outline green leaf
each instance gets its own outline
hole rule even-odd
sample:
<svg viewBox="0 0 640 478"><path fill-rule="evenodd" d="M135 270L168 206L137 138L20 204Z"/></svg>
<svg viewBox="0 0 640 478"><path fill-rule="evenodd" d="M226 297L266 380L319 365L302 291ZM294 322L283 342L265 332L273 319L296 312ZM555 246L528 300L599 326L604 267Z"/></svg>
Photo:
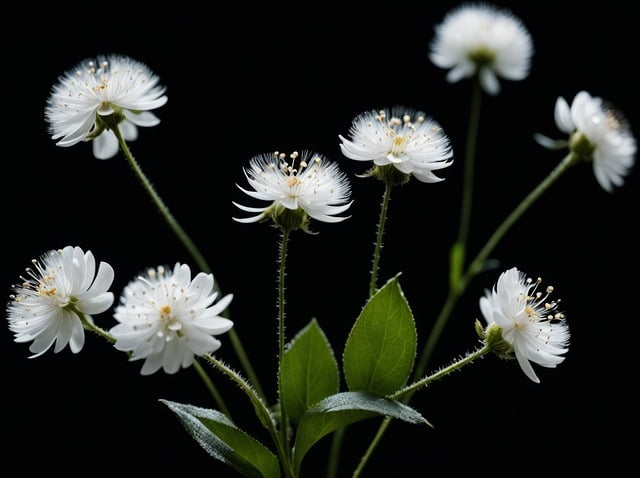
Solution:
<svg viewBox="0 0 640 478"><path fill-rule="evenodd" d="M160 400L174 412L189 433L208 454L218 460L223 462L244 476L254 478L280 478L280 467L278 459L271 451L255 439L235 426L225 415L215 410L202 408L186 404L182 404L165 400Z"/></svg>
<svg viewBox="0 0 640 478"><path fill-rule="evenodd" d="M282 398L290 419L296 424L307 409L324 398L339 391L339 371L337 362L328 340L315 319L312 319L308 325L298 333L290 343L284 354L280 377L282 388Z"/></svg>
<svg viewBox="0 0 640 478"><path fill-rule="evenodd" d="M368 392L342 392L328 397L312 407L304 414L297 429L293 457L295 472L299 474L302 459L311 447L324 436L338 429L358 421L377 416L388 416L415 424L430 424L419 412L401 402Z"/></svg>
<svg viewBox="0 0 640 478"><path fill-rule="evenodd" d="M343 357L343 365L346 382L351 391L367 391L384 395L392 394L404 385L413 367L416 355L417 337L413 316L396 277L390 280L372 296L361 312L347 339Z"/></svg>

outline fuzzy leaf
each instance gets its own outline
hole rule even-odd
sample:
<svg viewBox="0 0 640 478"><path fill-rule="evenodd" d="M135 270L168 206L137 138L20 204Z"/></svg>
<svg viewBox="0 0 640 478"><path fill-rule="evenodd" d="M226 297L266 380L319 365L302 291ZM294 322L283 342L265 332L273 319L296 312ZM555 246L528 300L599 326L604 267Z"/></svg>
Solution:
<svg viewBox="0 0 640 478"><path fill-rule="evenodd" d="M322 399L339 391L339 371L337 362L328 340L315 319L312 319L310 323L292 340L284 354L280 378L282 386L283 399L289 418L296 424L308 408Z"/></svg>
<svg viewBox="0 0 640 478"><path fill-rule="evenodd" d="M401 289L396 275L375 293L362 310L347 339L343 357L343 365L346 382L351 391L366 391L386 395L393 393L404 385L413 367L416 355L417 337L415 325L412 313Z"/></svg>
<svg viewBox="0 0 640 478"><path fill-rule="evenodd" d="M400 402L379 395L366 392L343 392L328 397L312 407L302 416L296 434L293 458L295 471L299 474L302 459L311 447L324 436L340 428L359 421L376 416L390 416L414 424L430 424L421 414L412 408Z"/></svg>
<svg viewBox="0 0 640 478"><path fill-rule="evenodd" d="M209 455L218 460L223 462L244 476L254 478L280 478L280 467L278 458L267 448L255 439L235 426L224 414L215 410L202 408L186 404L182 404L165 400L159 400L174 412L188 432Z"/></svg>

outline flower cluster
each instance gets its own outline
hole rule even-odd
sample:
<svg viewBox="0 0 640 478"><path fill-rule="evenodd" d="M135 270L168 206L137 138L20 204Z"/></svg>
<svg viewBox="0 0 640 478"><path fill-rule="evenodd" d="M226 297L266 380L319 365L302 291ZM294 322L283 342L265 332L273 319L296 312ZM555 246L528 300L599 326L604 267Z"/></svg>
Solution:
<svg viewBox="0 0 640 478"><path fill-rule="evenodd" d="M533 365L554 369L565 360L571 337L566 316L552 296L555 289L529 277L516 266L503 270L477 303L486 324L474 323L481 342L474 351L431 374L425 373L429 357L453 308L471 280L491 269L489 255L508 230L560 175L576 164L591 163L596 181L608 193L623 185L635 162L636 141L623 114L605 101L581 89L570 104L561 96L555 103L555 124L567 137L557 141L537 133L534 138L547 149L567 149L567 156L499 225L476 257L468 258L467 242L472 174L465 175L459 235L449 251L449 294L417 363L418 340L413 312L401 289L399 275L379 285L377 274L392 191L414 179L422 185L443 182L440 172L456 162L452 141L437 121L420 109L401 105L369 109L354 116L348 134L336 134L343 157L371 165L359 178L380 180L384 187L371 270L369 293L343 347L340 365L331 343L315 318L287 342L285 322L287 244L294 231L312 232L311 221L339 224L352 216L345 215L353 203L351 183L336 161L310 150L265 153L251 157L242 172L249 185L236 187L260 206L230 202L248 216L231 218L242 224L268 223L280 231L277 286L278 340L277 400L270 404L241 345L228 311L234 294L223 295L203 255L180 226L131 155L127 142L137 139L138 128L158 125L160 120L152 111L167 103L166 88L146 65L124 55L111 54L84 61L60 77L46 102L45 113L52 139L62 148L91 141L94 157L107 160L121 151L170 226L187 249L199 271L185 263L147 268L127 283L114 307L114 268L105 261L97 263L92 252L73 245L43 253L14 287L5 313L16 343L30 343L31 358L69 348L74 355L84 348L86 330L96 333L133 361L142 361L140 375L177 373L204 360L244 391L260 424L268 431L276 452L238 427L231 419L222 399L204 371L199 370L220 411L166 401L196 441L212 456L247 476L300 476L303 457L323 436L375 415L416 424L430 424L409 402L413 394L427 385L491 352L504 359L515 359L529 381L541 382ZM437 67L449 69L446 78L451 83L470 77L477 85L474 94L497 95L501 90L499 79L524 80L528 75L534 43L522 22L507 10L482 3L461 5L436 26L429 57ZM234 372L213 354L222 347L222 334L228 334L243 371ZM93 317L110 311L115 324L104 329ZM364 464L386 428L384 423L360 465ZM341 447L342 434L335 433L332 454ZM470 132L477 131L477 111L471 113ZM464 166L472 169L474 157L469 152ZM340 373L344 374L346 390L341 390Z"/></svg>

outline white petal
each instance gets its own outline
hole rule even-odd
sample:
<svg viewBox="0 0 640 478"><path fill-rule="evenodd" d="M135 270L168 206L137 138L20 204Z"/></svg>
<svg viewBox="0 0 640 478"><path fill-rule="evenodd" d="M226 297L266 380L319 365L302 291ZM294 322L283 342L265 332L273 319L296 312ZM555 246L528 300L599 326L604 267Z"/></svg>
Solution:
<svg viewBox="0 0 640 478"><path fill-rule="evenodd" d="M567 134L571 134L575 130L575 126L572 119L571 115L571 111L568 104L564 98L558 97L556 101L554 112L554 119L559 130Z"/></svg>
<svg viewBox="0 0 640 478"><path fill-rule="evenodd" d="M479 79L482 86L485 91L489 94L495 96L500 92L500 85L497 77L494 71L491 68L485 67L479 70Z"/></svg>
<svg viewBox="0 0 640 478"><path fill-rule="evenodd" d="M532 367L530 363L526 358L522 356L518 349L515 349L515 355L518 362L521 368L527 377L536 383L540 383L540 381Z"/></svg>
<svg viewBox="0 0 640 478"><path fill-rule="evenodd" d="M119 147L118 141L115 135L112 131L103 131L99 136L92 141L93 154L98 159L108 159L114 157L118 153Z"/></svg>

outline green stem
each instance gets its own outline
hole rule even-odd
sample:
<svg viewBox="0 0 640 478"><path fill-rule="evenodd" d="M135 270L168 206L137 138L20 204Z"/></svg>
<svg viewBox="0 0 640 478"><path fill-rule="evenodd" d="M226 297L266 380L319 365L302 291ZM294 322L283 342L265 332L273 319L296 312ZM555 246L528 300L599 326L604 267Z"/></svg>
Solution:
<svg viewBox="0 0 640 478"><path fill-rule="evenodd" d="M112 344L116 341L110 334L103 329L97 326L91 321L88 320L86 315L74 306L70 306L69 309L75 313L77 317L79 317L85 329L91 330L98 335L102 337Z"/></svg>
<svg viewBox="0 0 640 478"><path fill-rule="evenodd" d="M513 225L535 201L571 166L580 159L570 152L549 174L536 188L531 191L497 228L467 268L456 288L450 290L444 306L432 328L425 347L422 352L414 377L423 374L429 359L458 299L462 295L471 279L482 271L489 255Z"/></svg>
<svg viewBox="0 0 640 478"><path fill-rule="evenodd" d="M473 83L473 87L465 156L463 174L463 188L458 236L452 247L451 253L450 274L450 282L452 287L456 287L465 264L466 251L469 233L473 194L475 158L482 98L482 89L479 81L477 77Z"/></svg>
<svg viewBox="0 0 640 478"><path fill-rule="evenodd" d="M412 396L416 391L432 382L441 378L459 369L491 351L489 345L485 344L483 347L479 348L447 366L430 375L418 380L395 393L389 397L396 400L401 400L408 402L408 397Z"/></svg>
<svg viewBox="0 0 640 478"><path fill-rule="evenodd" d="M345 426L335 431L332 440L329 457L329 462L327 466L327 478L336 478L338 475L340 450L341 450L342 443L344 440L344 435L346 431L347 426Z"/></svg>
<svg viewBox="0 0 640 478"><path fill-rule="evenodd" d="M144 189L156 206L167 223L185 247L201 270L206 273L211 273L211 269L204 257L188 235L174 217L166 205L142 170L138 163L135 159L121 133L117 124L110 126L117 138L120 146L130 166ZM265 397L257 377L245 351L237 332L232 328L228 332L232 345L244 369L252 384L261 396ZM214 283L214 290L220 294L221 290L216 280ZM228 308L223 314L229 318Z"/></svg>
<svg viewBox="0 0 640 478"><path fill-rule="evenodd" d="M485 345L484 346L446 367L441 369L433 374L415 382L390 396L389 398L408 402L410 397L419 389L434 381L439 379L483 356L491 350L489 346ZM361 473L391 422L391 417L385 417L377 432L359 463L352 476L353 478L357 478Z"/></svg>
<svg viewBox="0 0 640 478"><path fill-rule="evenodd" d="M377 230L377 236L372 263L371 277L369 291L369 299L373 296L377 289L377 275L382 247L382 242L389 205L392 186L391 181L385 181L385 189L383 194ZM327 478L336 478L340 453L347 427L343 427L333 434L332 443L330 450L327 472Z"/></svg>
<svg viewBox="0 0 640 478"><path fill-rule="evenodd" d="M212 396L218 407L229 419L233 421L229 410L224 401L222 396L206 372L197 360L193 360L193 365L196 371L202 380Z"/></svg>
<svg viewBox="0 0 640 478"><path fill-rule="evenodd" d="M278 291L278 385L280 425L281 440L288 453L289 447L289 424L283 397L282 383L281 376L283 367L285 344L285 277L287 249L290 231L283 227L280 245L279 258Z"/></svg>
<svg viewBox="0 0 640 478"><path fill-rule="evenodd" d="M378 225L377 232L377 238L373 257L369 293L369 297L373 296L377 289L377 277L381 252L382 246L382 241L390 198L392 186L389 182L385 182L385 187Z"/></svg>
<svg viewBox="0 0 640 478"><path fill-rule="evenodd" d="M465 290L470 280L482 270L489 255L507 232L532 204L536 200L571 166L579 162L579 157L570 152L549 174L535 189L530 192L502 223L498 227L490 237L484 246L469 265L455 288L450 288L446 301L431 331L414 372L413 376L418 377L422 376L437 342L459 298ZM366 453L363 457L358 469L361 470L391 422L391 418L385 417ZM413 393L409 392L403 398L404 403L408 403Z"/></svg>
<svg viewBox="0 0 640 478"><path fill-rule="evenodd" d="M287 446L282 441L270 412L262 398L247 381L243 379L240 375L212 356L208 354L203 356L206 360L236 383L240 388L249 398L253 405L259 420L268 431L276 447L286 478L295 478L295 474L293 473Z"/></svg>

